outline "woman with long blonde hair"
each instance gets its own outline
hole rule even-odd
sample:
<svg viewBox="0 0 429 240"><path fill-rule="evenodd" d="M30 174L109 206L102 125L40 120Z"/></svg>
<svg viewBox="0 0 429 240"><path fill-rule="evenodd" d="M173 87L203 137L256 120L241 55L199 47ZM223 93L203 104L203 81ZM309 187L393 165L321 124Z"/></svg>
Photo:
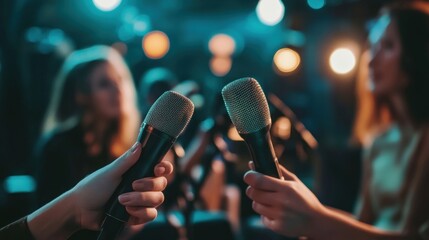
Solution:
<svg viewBox="0 0 429 240"><path fill-rule="evenodd" d="M140 115L138 111L135 87L130 71L123 59L114 49L106 46L94 46L84 49L75 51L66 59L54 83L51 100L43 128L43 136L36 149L38 186L37 193L38 204L43 204L60 194L74 185L88 174L112 161L123 153L135 142L138 132L140 121Z"/></svg>

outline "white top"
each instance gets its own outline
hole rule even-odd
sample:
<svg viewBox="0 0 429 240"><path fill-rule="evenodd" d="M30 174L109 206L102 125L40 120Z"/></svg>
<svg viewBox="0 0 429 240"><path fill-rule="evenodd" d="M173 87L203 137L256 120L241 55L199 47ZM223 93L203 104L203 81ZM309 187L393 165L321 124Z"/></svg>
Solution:
<svg viewBox="0 0 429 240"><path fill-rule="evenodd" d="M401 230L401 226L402 212L404 208L405 200L408 190L406 186L406 177L407 171L410 161L419 141L420 133L415 131L410 128L401 128L397 125L393 125L376 139L368 151L365 158L366 164L369 164L369 179L364 179L365 182L369 183L368 189L370 202L375 218L372 224L380 229L389 230Z"/></svg>

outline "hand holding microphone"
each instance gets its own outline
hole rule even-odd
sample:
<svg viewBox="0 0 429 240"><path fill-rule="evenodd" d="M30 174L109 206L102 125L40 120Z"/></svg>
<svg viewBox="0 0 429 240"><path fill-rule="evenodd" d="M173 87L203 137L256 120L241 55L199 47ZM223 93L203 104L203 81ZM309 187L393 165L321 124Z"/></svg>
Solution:
<svg viewBox="0 0 429 240"><path fill-rule="evenodd" d="M137 162L141 152L141 144L136 143L133 147L116 160L91 174L79 182L76 186L26 217L28 228L23 227L24 219L21 219L5 227L0 230L0 239L67 239L75 232L82 229L99 230L104 213L104 205L111 195L121 180L121 176L134 164ZM166 186L166 177L173 172L173 166L168 161L162 161L153 168L156 177L138 179L132 183L133 189L132 191L119 196L121 202L127 209L131 216L129 222L131 224L140 224L153 220L156 216L156 208L163 200L163 196L162 192Z"/></svg>
<svg viewBox="0 0 429 240"><path fill-rule="evenodd" d="M98 239L115 239L121 231L125 223L136 224L144 223L154 219L157 213L155 208L163 202L164 197L161 191L166 187L167 182L165 178L173 171L173 166L168 162L161 161L176 139L186 127L192 116L194 107L191 101L185 97L175 92L166 92L155 102L142 124L137 143L128 151L112 163L100 169L83 179L73 188L24 218L1 229L0 236L7 238L14 238L18 236L31 236L37 239L65 239L75 232L81 229L99 230L104 213L103 209L107 209ZM23 224L26 218L28 224Z"/></svg>
<svg viewBox="0 0 429 240"><path fill-rule="evenodd" d="M273 149L269 131L271 124L270 114L266 98L260 86L256 80L252 78L241 78L227 85L223 88L222 93L227 110L240 135L245 141L251 154L253 160L251 167L254 171L250 171L245 174L244 180L249 186L246 191L247 196L253 200L252 207L256 213L261 215L263 224L270 229L285 236L311 236L315 220L325 208L316 197L295 175L279 165Z"/></svg>
<svg viewBox="0 0 429 240"><path fill-rule="evenodd" d="M258 82L252 78L241 78L230 83L222 89L222 94L227 111L240 136L244 139L250 152L256 171L277 178L281 178L282 176L279 170L277 158L274 151L269 130L271 126L271 119L268 104L265 96Z"/></svg>
<svg viewBox="0 0 429 240"><path fill-rule="evenodd" d="M184 130L191 119L194 109L193 103L187 98L173 91L168 91L158 98L149 111L141 126L140 133L138 137L138 141L141 145L141 153L137 161L122 177L122 181L116 189L106 207L106 216L103 222L98 239L115 239L122 230L124 224L128 222L129 218L128 210L119 202L118 197L121 194L132 191L132 185L133 181L139 178L155 176L153 174L154 166L160 162L168 151L172 146L176 139Z"/></svg>

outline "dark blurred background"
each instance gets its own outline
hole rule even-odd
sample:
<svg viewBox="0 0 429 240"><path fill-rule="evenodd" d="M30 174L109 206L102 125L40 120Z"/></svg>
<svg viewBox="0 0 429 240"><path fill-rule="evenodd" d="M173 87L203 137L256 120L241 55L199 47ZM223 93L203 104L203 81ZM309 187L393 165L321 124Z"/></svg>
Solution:
<svg viewBox="0 0 429 240"><path fill-rule="evenodd" d="M208 1L188 0L117 0L105 1L77 0L73 1L59 0L21 0L0 2L0 184L0 226L26 213L31 208L25 206L17 207L19 201L25 203L25 192L32 192L31 179L25 178L31 171L31 155L41 132L41 126L49 100L54 77L65 58L71 51L97 44L112 46L121 52L130 68L137 85L142 74L154 67L165 67L173 71L180 81L192 79L200 85L202 95L201 104L210 102L225 84L238 78L249 76L256 78L261 84L267 94L272 93L288 106L318 142L316 157L308 161L311 168L318 168L318 174L308 174L309 183L319 186L319 196L323 202L351 212L358 187L360 168L360 148L350 143L356 100L355 93L356 77L360 56L365 49L367 30L382 4L390 1L378 0L227 0ZM26 184L28 188L15 190L7 184L21 182ZM331 54L339 48L339 59L330 61ZM281 114L272 106L273 116ZM289 161L287 154L283 161Z"/></svg>

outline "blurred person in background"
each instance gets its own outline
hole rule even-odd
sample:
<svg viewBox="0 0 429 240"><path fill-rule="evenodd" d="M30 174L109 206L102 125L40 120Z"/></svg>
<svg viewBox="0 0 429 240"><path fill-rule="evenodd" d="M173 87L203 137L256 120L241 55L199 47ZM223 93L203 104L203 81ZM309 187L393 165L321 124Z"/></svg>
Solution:
<svg viewBox="0 0 429 240"><path fill-rule="evenodd" d="M220 93L215 95L210 116L200 123L196 134L187 148L185 156L179 160L179 169L193 185L194 195L193 203L196 209L212 212L222 212L226 214L226 218L231 225L233 231L238 235L240 228L241 194L239 189L236 168L236 164L239 159L238 155L232 152L228 137L228 133L232 124L224 106L223 100Z"/></svg>
<svg viewBox="0 0 429 240"><path fill-rule="evenodd" d="M143 116L146 114L150 107L157 99L160 96L166 91L171 90L178 84L178 80L175 74L170 70L166 68L162 67L156 67L148 70L143 74L138 84L138 91L139 105Z"/></svg>
<svg viewBox="0 0 429 240"><path fill-rule="evenodd" d="M138 90L139 106L143 117L145 116L149 108L156 100L160 96L166 91L173 90L189 98L191 95L199 90L198 85L192 81L185 81L180 83L175 73L169 69L164 67L156 67L148 70L142 75L138 85ZM184 195L180 185L183 181L182 176L175 171L174 173L170 175L168 179L169 185L166 190L166 201L164 205L165 208L177 207L177 198ZM177 153L176 148L180 152L184 152L181 144L185 138L189 137L189 130L195 122L195 115L198 113L194 113L190 123L179 140L175 143L173 148L169 151L164 158L164 160L168 161L174 165L176 170L178 166L177 166L179 157L183 157L183 153Z"/></svg>
<svg viewBox="0 0 429 240"><path fill-rule="evenodd" d="M355 129L356 138L365 146L361 191L356 208L356 218L340 211L322 205L312 192L293 174L283 168L283 180L268 177L252 171L245 175L245 180L250 186L247 190L247 194L253 201L253 207L262 217L262 221L268 228L287 236L306 236L312 239L429 239L429 193L426 186L429 182L429 49L429 3L421 1L408 1L385 7L369 35L370 48L369 65L370 84L363 83L372 91L371 95L362 95L366 102L360 102L371 108L359 108Z"/></svg>
<svg viewBox="0 0 429 240"><path fill-rule="evenodd" d="M106 165L126 151L133 144L139 132L140 116L137 106L136 93L133 80L129 70L122 57L112 48L105 46L95 46L75 51L66 59L54 83L52 94L43 129L43 135L36 148L36 161L37 198L38 206L43 205L73 186L90 173Z"/></svg>
<svg viewBox="0 0 429 240"><path fill-rule="evenodd" d="M203 232L208 233L207 239L231 237L233 230L239 231L240 211L240 191L234 184L234 163L224 160L222 155L226 152L229 158L232 154L228 151L226 142L222 137L228 130L231 123L224 107L221 95L217 94L216 102L213 107L211 116L200 124L195 113L190 125L194 124L198 128L193 131L186 130L181 139L167 154L164 159L174 165L175 172L168 177L168 186L164 192L166 199L160 210L160 214L165 216L165 221L159 220L147 225L133 239L145 237L154 238L169 238L190 237L194 239L199 239L200 235L198 224L204 222ZM139 101L143 116L146 110L159 95L168 90L176 91L192 99L192 95L199 93L201 89L194 80L187 80L179 83L175 74L169 69L162 67L155 67L144 73L139 83ZM189 143L184 150L181 143L184 141ZM181 215L179 222L170 220L177 218L177 214ZM181 229L185 229L184 233Z"/></svg>

